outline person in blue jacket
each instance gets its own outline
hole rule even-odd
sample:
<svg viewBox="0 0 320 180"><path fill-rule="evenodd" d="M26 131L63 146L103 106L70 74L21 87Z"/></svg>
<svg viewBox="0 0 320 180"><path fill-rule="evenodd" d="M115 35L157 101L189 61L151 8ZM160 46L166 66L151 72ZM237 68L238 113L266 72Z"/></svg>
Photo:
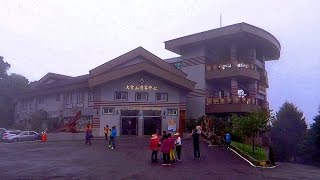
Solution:
<svg viewBox="0 0 320 180"><path fill-rule="evenodd" d="M116 147L115 143L115 139L117 135L117 131L116 126L113 126L111 132L110 138L111 144L109 141L109 148L110 146L112 150L113 149Z"/></svg>
<svg viewBox="0 0 320 180"><path fill-rule="evenodd" d="M230 149L231 137L232 136L228 133L226 133L225 138L227 149Z"/></svg>

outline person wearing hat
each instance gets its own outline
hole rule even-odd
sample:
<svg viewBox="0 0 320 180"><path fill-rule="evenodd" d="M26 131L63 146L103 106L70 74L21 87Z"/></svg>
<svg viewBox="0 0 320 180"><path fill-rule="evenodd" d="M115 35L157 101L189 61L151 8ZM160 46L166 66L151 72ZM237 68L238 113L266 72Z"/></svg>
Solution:
<svg viewBox="0 0 320 180"><path fill-rule="evenodd" d="M178 159L176 160L181 161L181 139L179 133L175 133L176 141L175 142L176 146L176 150L178 158Z"/></svg>
<svg viewBox="0 0 320 180"><path fill-rule="evenodd" d="M155 134L153 134L150 141L150 150L152 151L152 155L151 158L152 162L156 162L158 161L157 154L159 146L158 147L159 141L159 139L157 135Z"/></svg>

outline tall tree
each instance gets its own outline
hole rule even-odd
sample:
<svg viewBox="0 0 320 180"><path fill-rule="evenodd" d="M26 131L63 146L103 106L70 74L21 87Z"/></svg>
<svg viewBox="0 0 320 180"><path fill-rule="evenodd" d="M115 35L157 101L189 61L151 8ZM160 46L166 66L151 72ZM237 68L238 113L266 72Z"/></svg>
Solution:
<svg viewBox="0 0 320 180"><path fill-rule="evenodd" d="M320 163L320 105L319 108L319 114L314 118L314 122L311 127L312 140L314 149L312 152L313 156L313 160L319 163Z"/></svg>
<svg viewBox="0 0 320 180"><path fill-rule="evenodd" d="M20 93L24 91L29 88L29 83L28 79L21 75L17 74L12 74L8 75L7 70L11 67L9 63L5 62L4 61L2 57L0 57L0 118L1 116L0 122L0 126L2 127L11 126L14 118L13 114L14 112L14 99L18 93Z"/></svg>
<svg viewBox="0 0 320 180"><path fill-rule="evenodd" d="M273 125L271 133L273 148L275 152L276 159L279 161L292 161L292 160L296 161L296 159L299 147L305 135L307 126L302 110L301 112L293 103L285 102L280 109L276 114L276 119L273 123Z"/></svg>
<svg viewBox="0 0 320 180"><path fill-rule="evenodd" d="M246 136L247 138L251 138L252 142L252 151L254 155L255 140L259 133L260 132L265 130L269 121L270 114L266 111L259 111L257 112L253 112L246 116L243 116L233 115L231 121L232 119L232 125L235 131L240 134Z"/></svg>
<svg viewBox="0 0 320 180"><path fill-rule="evenodd" d="M6 77L7 75L7 71L11 66L9 63L5 62L4 61L2 56L0 56L0 80Z"/></svg>

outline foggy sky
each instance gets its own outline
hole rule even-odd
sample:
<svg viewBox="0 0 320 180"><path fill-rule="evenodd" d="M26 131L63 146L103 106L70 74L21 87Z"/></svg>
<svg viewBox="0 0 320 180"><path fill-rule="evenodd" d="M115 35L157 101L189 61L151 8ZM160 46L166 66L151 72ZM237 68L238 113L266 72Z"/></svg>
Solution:
<svg viewBox="0 0 320 180"><path fill-rule="evenodd" d="M202 0L195 1L185 0L177 1L169 0L154 1L148 0L144 1L124 0L111 1L51 0L36 1L24 0L19 1L11 0L0 0L0 55L12 65L10 72L21 74L31 81L38 80L47 73L51 72L73 76L87 74L91 69L135 48L141 46L163 59L178 56L178 55L165 50L163 42L175 38L219 27L219 18L221 13L223 27L236 23L245 22L264 29L273 34L281 42L281 58L277 61L267 62L269 80L268 99L272 110L277 111L286 100L295 103L304 113L310 125L317 112L320 101L319 83L320 77L319 71L320 67L320 35L320 13L317 8L320 7L320 2L308 0L302 1L287 0L275 1L253 1Z"/></svg>

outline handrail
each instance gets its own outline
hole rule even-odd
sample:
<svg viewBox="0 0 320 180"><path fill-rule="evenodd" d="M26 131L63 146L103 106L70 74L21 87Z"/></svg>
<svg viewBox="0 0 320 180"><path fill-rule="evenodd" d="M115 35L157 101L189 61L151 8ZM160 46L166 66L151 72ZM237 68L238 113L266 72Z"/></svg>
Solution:
<svg viewBox="0 0 320 180"><path fill-rule="evenodd" d="M217 104L255 104L255 98L251 97L227 97L221 98L207 97L206 100L206 105Z"/></svg>
<svg viewBox="0 0 320 180"><path fill-rule="evenodd" d="M232 68L243 68L248 69L255 70L255 64L253 63L237 62L236 66L233 66L231 62L227 62L229 63L221 64L207 64L206 67L206 71L213 72L213 71L217 71L224 70Z"/></svg>

